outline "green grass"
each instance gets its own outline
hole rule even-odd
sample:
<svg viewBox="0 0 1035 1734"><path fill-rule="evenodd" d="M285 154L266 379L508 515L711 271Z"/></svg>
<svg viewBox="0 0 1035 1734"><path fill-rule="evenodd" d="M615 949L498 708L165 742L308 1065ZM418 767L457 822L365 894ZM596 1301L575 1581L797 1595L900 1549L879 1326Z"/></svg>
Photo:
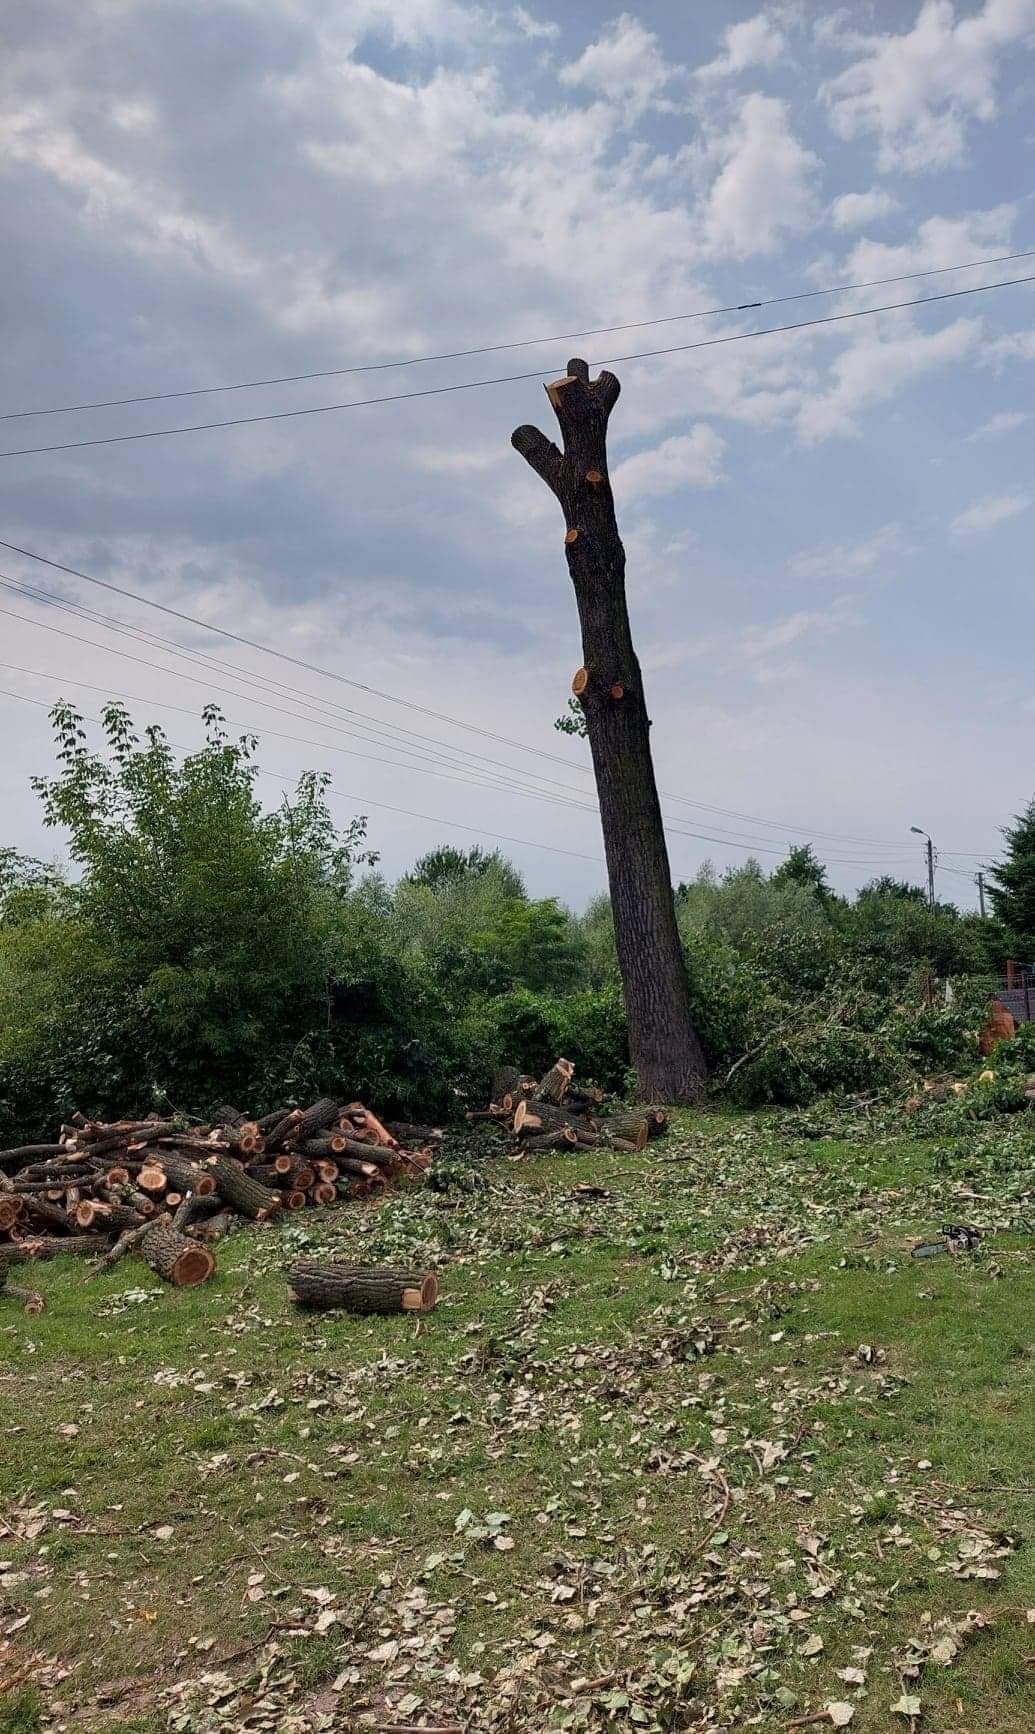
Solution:
<svg viewBox="0 0 1035 1734"><path fill-rule="evenodd" d="M592 1153L511 1165L489 1134L472 1144L471 1189L407 1191L380 1207L307 1214L276 1231L245 1229L221 1245L216 1281L176 1294L128 1263L89 1285L75 1260L39 1267L46 1312L0 1314L0 1402L4 1403L2 1631L29 1615L0 1652L0 1677L36 1682L44 1727L156 1732L232 1727L254 1709L307 1730L416 1721L489 1729L782 1727L836 1699L854 1704L853 1731L910 1726L889 1708L905 1690L922 1698L922 1728L1025 1734L1032 1727L1033 1477L1031 1264L1023 1221L972 1159L964 1183L941 1145L874 1136L870 1143L789 1143L773 1119L692 1118L639 1158ZM288 1301L281 1267L297 1251L433 1263L441 1272L440 1306L424 1320L298 1316ZM907 1249L951 1217L993 1228L976 1256L914 1261ZM33 1698L0 1694L0 1734L35 1734ZM949 1666L928 1655L970 1609L977 1613ZM861 1668L862 1686L838 1678L842 1668Z"/></svg>

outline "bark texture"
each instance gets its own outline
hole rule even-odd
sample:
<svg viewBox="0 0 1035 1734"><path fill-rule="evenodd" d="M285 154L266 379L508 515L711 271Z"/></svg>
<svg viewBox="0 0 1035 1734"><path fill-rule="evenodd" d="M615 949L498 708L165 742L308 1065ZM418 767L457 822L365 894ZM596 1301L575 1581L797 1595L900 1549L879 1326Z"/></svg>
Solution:
<svg viewBox="0 0 1035 1734"><path fill-rule="evenodd" d="M150 1268L165 1280L178 1287L194 1286L207 1280L215 1271L215 1261L210 1251L179 1232L170 1223L158 1223L149 1227L140 1244L141 1255Z"/></svg>
<svg viewBox="0 0 1035 1734"><path fill-rule="evenodd" d="M437 1280L432 1273L417 1273L392 1267L372 1268L302 1262L290 1268L287 1274L289 1285L299 1305L314 1310L341 1309L358 1313L390 1313L402 1311L428 1312L436 1304Z"/></svg>
<svg viewBox="0 0 1035 1734"><path fill-rule="evenodd" d="M623 980L631 1056L637 1072L640 1098L647 1102L700 1103L708 1073L702 1046L692 1023L686 970L676 925L670 868L649 742L650 725L639 664L632 641L625 590L625 553L618 529L607 464L607 425L621 387L615 375L603 371L592 383L584 360L572 359L565 377L546 387L563 437L563 452L539 430L528 425L516 429L511 442L557 497L566 523L565 551L580 616L586 683L577 698L585 713L599 800L619 963Z"/></svg>

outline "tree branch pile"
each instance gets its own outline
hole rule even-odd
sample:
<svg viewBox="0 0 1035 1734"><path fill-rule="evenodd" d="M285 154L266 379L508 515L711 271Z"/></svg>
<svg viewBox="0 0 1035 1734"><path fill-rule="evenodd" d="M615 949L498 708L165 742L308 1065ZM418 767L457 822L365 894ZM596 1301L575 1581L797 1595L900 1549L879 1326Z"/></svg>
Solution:
<svg viewBox="0 0 1035 1734"><path fill-rule="evenodd" d="M381 1120L359 1101L343 1103L327 1096L304 1109L286 1107L256 1120L227 1105L215 1109L208 1124L154 1118L101 1123L76 1114L52 1142L0 1152L0 1275L11 1266L69 1253L99 1258L97 1269L108 1269L129 1251L135 1253L158 1275L175 1286L192 1286L209 1278L216 1268L212 1246L238 1218L271 1223L283 1212L375 1196L394 1184L423 1181L441 1132L438 1128Z"/></svg>
<svg viewBox="0 0 1035 1734"><path fill-rule="evenodd" d="M512 1131L516 1149L525 1154L552 1150L571 1151L601 1146L631 1153L640 1152L649 1140L664 1134L668 1128L668 1116L664 1108L609 1108L604 1092L592 1086L578 1087L574 1081L575 1068L570 1061L559 1057L541 1079L536 1079L511 1066L501 1068L493 1080L488 1107L470 1114L468 1118L492 1121Z"/></svg>

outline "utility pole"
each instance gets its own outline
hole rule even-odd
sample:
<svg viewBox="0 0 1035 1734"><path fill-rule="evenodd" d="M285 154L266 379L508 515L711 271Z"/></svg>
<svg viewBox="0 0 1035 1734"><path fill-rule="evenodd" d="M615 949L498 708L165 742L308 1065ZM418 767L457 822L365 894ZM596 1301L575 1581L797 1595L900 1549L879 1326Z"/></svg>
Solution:
<svg viewBox="0 0 1035 1734"><path fill-rule="evenodd" d="M986 913L984 883L984 874L980 870L976 875L976 883L978 891L980 916L985 919Z"/></svg>
<svg viewBox="0 0 1035 1734"><path fill-rule="evenodd" d="M606 443L609 418L620 393L619 379L605 371L591 381L586 361L576 358L568 362L566 375L545 387L562 435L563 451L534 426L518 427L511 443L556 497L565 521L564 548L582 629L583 663L571 687L585 718L598 794L619 965L623 982L631 1058L638 1074L638 1095L643 1101L698 1104L703 1098L707 1075L706 1057L692 1020L688 979L675 916L671 874L650 746L650 723L640 668L633 644L625 592L625 553L619 534L608 471Z"/></svg>
<svg viewBox="0 0 1035 1734"><path fill-rule="evenodd" d="M935 903L935 850L931 836L919 827L914 825L910 827L911 832L926 837L926 849L928 880L928 894L929 906L933 910Z"/></svg>

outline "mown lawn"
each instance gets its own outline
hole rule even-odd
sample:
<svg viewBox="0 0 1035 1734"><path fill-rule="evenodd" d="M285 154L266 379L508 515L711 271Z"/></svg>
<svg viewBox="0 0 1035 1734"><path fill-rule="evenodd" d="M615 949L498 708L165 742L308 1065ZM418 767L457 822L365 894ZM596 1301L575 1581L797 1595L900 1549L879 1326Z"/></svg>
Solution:
<svg viewBox="0 0 1035 1734"><path fill-rule="evenodd" d="M0 1507L0 1729L217 1733L427 1726L442 1730L791 1728L813 1715L860 1732L897 1728L1029 1734L1035 1719L1035 1454L1030 1174L922 1140L798 1142L772 1116L688 1118L640 1158L597 1152L513 1164L489 1130L463 1145L447 1191L409 1191L380 1206L307 1213L278 1229L243 1229L220 1246L218 1278L202 1289L172 1293L130 1260L89 1284L79 1261L55 1261L33 1273L48 1305L38 1318L2 1302L0 1392L5 1422ZM301 1251L432 1262L442 1276L439 1307L422 1320L299 1316L289 1303L281 1267ZM908 1249L947 1220L968 1220L987 1230L978 1254L913 1260Z"/></svg>

